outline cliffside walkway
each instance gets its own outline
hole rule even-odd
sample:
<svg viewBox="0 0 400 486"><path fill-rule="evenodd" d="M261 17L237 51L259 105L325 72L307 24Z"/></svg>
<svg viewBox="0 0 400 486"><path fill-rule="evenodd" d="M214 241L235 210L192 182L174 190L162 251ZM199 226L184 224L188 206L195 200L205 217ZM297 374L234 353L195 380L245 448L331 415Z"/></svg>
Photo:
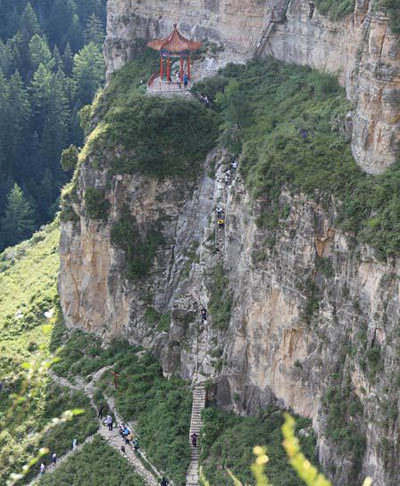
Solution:
<svg viewBox="0 0 400 486"><path fill-rule="evenodd" d="M124 445L117 427L110 431L103 425L102 419L98 418L99 428L97 432L85 439L83 443L78 445L75 449L60 457L55 465L48 466L45 475L51 474L72 455L81 450L84 445L91 442L97 433L101 435L109 445L119 452L134 468L136 473L142 477L147 486L158 486L160 481L161 475L157 469L148 459L142 450L137 453L141 455L142 459L137 456L131 446L125 445L125 455L121 450L121 446ZM97 413L97 408L94 402L95 385L105 371L111 368L110 365L99 370L94 374L90 383L86 383L81 379L77 380L76 384L71 383L70 381L62 377L57 376L52 370L49 370L49 374L53 381L63 387L66 387L76 391L82 391L87 395L93 408ZM124 422L121 417L117 414L113 398L105 397L107 406L114 415L118 423ZM42 477L39 474L31 481L30 486L37 485ZM134 426L129 422L129 426L135 436ZM144 463L148 463L149 469L145 467ZM171 486L174 483L170 482ZM154 473L149 470L150 468Z"/></svg>
<svg viewBox="0 0 400 486"><path fill-rule="evenodd" d="M186 478L186 486L199 486L199 456L200 454L199 449L200 445L198 442L197 447L192 446L191 434L196 433L200 439L200 433L202 425L201 411L205 408L206 396L205 384L199 384L194 386L193 391L192 413L189 436L189 440L191 451L191 461Z"/></svg>

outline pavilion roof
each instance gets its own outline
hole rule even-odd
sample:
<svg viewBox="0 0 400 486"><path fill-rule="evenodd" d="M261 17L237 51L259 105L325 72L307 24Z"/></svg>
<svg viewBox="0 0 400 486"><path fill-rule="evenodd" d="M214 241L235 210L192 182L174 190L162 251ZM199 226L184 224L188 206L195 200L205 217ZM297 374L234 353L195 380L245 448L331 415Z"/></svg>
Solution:
<svg viewBox="0 0 400 486"><path fill-rule="evenodd" d="M176 23L173 31L166 39L157 39L152 41L147 44L149 47L158 51L166 51L173 54L177 54L181 52L188 51L194 51L198 49L202 46L202 43L193 41L186 38L178 31Z"/></svg>

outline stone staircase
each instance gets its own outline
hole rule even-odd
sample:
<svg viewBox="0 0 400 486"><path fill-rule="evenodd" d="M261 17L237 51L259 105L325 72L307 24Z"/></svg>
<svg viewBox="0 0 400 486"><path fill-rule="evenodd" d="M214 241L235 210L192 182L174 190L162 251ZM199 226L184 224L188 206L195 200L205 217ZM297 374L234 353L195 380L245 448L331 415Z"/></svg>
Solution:
<svg viewBox="0 0 400 486"><path fill-rule="evenodd" d="M191 449L191 460L186 479L186 486L199 486L199 457L200 453L199 442L196 448L192 446L191 436L194 432L200 437L200 432L202 425L201 411L205 408L206 396L206 390L204 384L199 384L194 386L193 391L192 413L189 436L189 441Z"/></svg>

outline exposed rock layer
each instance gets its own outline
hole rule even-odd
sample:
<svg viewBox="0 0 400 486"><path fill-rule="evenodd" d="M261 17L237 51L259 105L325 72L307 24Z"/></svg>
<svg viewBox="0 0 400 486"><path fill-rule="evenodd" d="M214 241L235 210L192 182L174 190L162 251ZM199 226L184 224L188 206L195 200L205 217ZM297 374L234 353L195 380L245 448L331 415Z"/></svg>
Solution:
<svg viewBox="0 0 400 486"><path fill-rule="evenodd" d="M77 199L73 204L80 221L62 223L60 294L67 325L84 328L106 337L121 336L152 349L160 356L166 375L177 372L191 380L213 379L218 404L241 413L253 413L275 400L311 419L318 434L320 459L337 486L360 484L361 476L372 475L375 486L397 486L400 482L397 464L399 399L396 394L400 374L399 295L400 269L397 261L382 265L367 246L359 246L337 229L333 203L329 212L301 195L282 193L280 204L291 209L278 228L261 229L255 224L261 208L253 206L239 176L227 185L222 174L230 159L223 151L210 154L202 175L194 185L169 180L159 183L140 176L108 174L91 166L90 159L80 168ZM146 0L109 0L109 18L106 56L109 74L135 56L134 39L167 35L177 19L183 32L199 38L225 45L224 59L246 60L257 50L267 55L337 73L355 107L353 119L353 151L360 165L370 172L379 172L393 162L399 127L398 106L400 52L398 40L389 31L387 19L374 9L374 1L357 0L355 14L336 24L314 12L311 19L308 0L274 1L277 19L265 44L257 45L270 19L272 1L244 0ZM153 221L162 227L164 243L157 254L150 276L134 283L125 278L126 254L111 244L111 229L126 205L141 229ZM83 196L88 186L104 190L111 209L106 223L88 219ZM199 317L200 306L208 306L216 294L232 302L229 322L217 328L214 314L204 324ZM162 330L149 316L149 308L172 317L169 331ZM215 213L216 204L224 205L227 215L225 229L217 228ZM357 461L362 460L362 474L355 479ZM209 169L216 162L216 178L209 178ZM354 447L350 438L360 438L360 446ZM105 159L117 156L105 153Z"/></svg>
<svg viewBox="0 0 400 486"><path fill-rule="evenodd" d="M74 209L81 216L78 222L64 223L62 232L60 288L63 310L68 325L87 329L107 337L122 336L151 348L160 356L166 374L178 373L189 379L199 380L210 378L216 383L216 396L219 403L240 413L254 413L274 400L312 419L319 436L320 459L338 485L360 484L353 472L357 460L345 436L337 445L328 437L348 431L366 439L365 456L362 444L359 449L363 463L363 475L370 474L376 486L394 486L398 484L397 455L397 421L400 336L397 329L399 316L400 271L398 263L380 264L367 247L357 245L335 228L335 215L303 197L282 193L281 206L291 208L286 220L280 220L279 229L261 230L255 223L260 208L253 207L238 174L230 184L225 184L226 153L211 154L199 182L194 187L168 181L159 184L139 176L114 176L107 186L104 173L85 164L80 171L78 199ZM157 221L162 225L165 242L159 250L151 274L145 279L133 283L124 278L125 254L110 244L111 227L120 217L123 204L141 222ZM104 188L112 209L107 223L93 222L86 217L83 196L86 186ZM213 314L204 324L199 317L200 305L209 307L212 296L222 290L226 292L219 306L231 299L230 321L218 328ZM146 317L150 306L161 313L170 313L171 324L168 332L157 329L158 321L153 322ZM226 227L219 230L214 210L218 203L226 208ZM342 407L341 417L328 419L332 406ZM217 162L217 178L213 179L208 176L212 160ZM221 268L223 280L219 288L215 281Z"/></svg>
<svg viewBox="0 0 400 486"><path fill-rule="evenodd" d="M309 0L267 0L263 2L256 0L149 0L142 2L130 0L110 0L108 8L108 33L105 51L108 74L119 68L135 55L134 41L137 37L147 39L166 35L170 32L174 23L178 21L181 30L197 39L210 41L225 46L225 57L229 54L234 60L251 58L258 47L263 56L269 54L281 60L309 66L338 75L355 107L353 123L353 153L360 166L370 173L380 173L395 161L400 134L399 101L400 79L400 39L391 33L388 20L377 8L378 0L357 0L354 14L339 22L334 22L322 16L315 10L311 16ZM264 47L258 45L271 19L271 11L274 9L273 26Z"/></svg>

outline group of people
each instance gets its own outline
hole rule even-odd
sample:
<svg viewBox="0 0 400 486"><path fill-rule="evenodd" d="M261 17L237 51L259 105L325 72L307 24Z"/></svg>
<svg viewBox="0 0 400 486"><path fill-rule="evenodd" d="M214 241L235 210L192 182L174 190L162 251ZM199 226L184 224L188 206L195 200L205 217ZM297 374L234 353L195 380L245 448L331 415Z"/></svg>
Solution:
<svg viewBox="0 0 400 486"><path fill-rule="evenodd" d="M45 463L43 462L41 462L40 467L40 475L43 475L46 471L47 467ZM51 455L51 464L55 464L54 465L57 463L57 455L54 451Z"/></svg>
<svg viewBox="0 0 400 486"><path fill-rule="evenodd" d="M228 168L225 172L224 176L225 182L227 185L231 183L232 179L233 176L238 167L238 163L237 160L233 159L230 164L230 168ZM216 209L217 222L218 226L220 229L224 229L225 225L225 212L223 208L220 207L222 206L217 206Z"/></svg>
<svg viewBox="0 0 400 486"><path fill-rule="evenodd" d="M136 452L137 451L139 450L139 443L138 439L134 437L132 432L128 425L121 423L119 426L119 432L121 437L124 441L126 445L128 445L132 444ZM123 445L121 449L123 453L124 451L125 453L125 448Z"/></svg>
<svg viewBox="0 0 400 486"><path fill-rule="evenodd" d="M184 87L187 88L189 83L189 78L187 74L185 73L184 72L182 79L179 71L176 71L175 75L177 84L178 84L181 89L182 85L182 81L183 82ZM171 77L170 76L167 80L170 84L172 81Z"/></svg>
<svg viewBox="0 0 400 486"><path fill-rule="evenodd" d="M224 209L219 206L218 205L216 209L217 221L218 227L221 229L223 229L225 225L225 213Z"/></svg>
<svg viewBox="0 0 400 486"><path fill-rule="evenodd" d="M232 179L233 176L238 166L238 164L237 160L233 159L231 162L230 167L225 172L225 181L226 185L229 185L231 183Z"/></svg>

